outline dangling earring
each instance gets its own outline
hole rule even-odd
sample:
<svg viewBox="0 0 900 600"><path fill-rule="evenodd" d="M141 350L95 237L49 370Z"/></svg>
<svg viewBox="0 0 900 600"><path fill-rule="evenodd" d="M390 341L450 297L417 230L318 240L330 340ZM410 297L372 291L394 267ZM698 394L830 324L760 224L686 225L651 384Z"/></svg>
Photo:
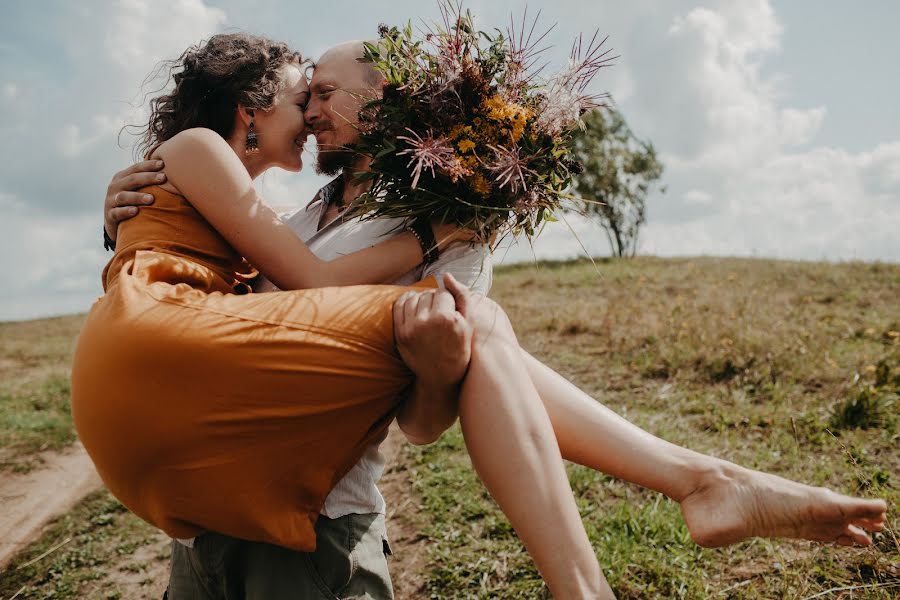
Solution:
<svg viewBox="0 0 900 600"><path fill-rule="evenodd" d="M258 142L257 135L254 129L254 125L252 121L249 124L249 130L246 138L245 147L245 155L251 155L259 152Z"/></svg>

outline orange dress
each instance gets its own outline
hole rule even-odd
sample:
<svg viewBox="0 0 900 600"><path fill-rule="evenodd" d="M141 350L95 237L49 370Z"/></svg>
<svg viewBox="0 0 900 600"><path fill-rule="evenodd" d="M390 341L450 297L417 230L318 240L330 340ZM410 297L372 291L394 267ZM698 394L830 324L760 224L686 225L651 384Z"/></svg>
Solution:
<svg viewBox="0 0 900 600"><path fill-rule="evenodd" d="M395 348L391 305L407 288L395 286L360 286L255 294L237 294L252 274L247 264L184 198L156 186L154 203L120 226L117 252L104 271L105 294L94 303L79 338L72 369L72 410L78 434L109 490L132 512L176 538L190 538L207 530L304 551L315 549L314 524L327 494L392 420L398 401L412 377Z"/></svg>

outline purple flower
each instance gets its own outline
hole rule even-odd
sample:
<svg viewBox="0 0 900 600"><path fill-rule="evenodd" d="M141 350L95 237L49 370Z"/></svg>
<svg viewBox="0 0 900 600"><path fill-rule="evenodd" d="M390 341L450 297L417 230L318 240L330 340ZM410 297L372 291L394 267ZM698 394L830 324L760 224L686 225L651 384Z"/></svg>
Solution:
<svg viewBox="0 0 900 600"><path fill-rule="evenodd" d="M411 159L407 166L411 167L415 165L412 172L413 177L411 188L416 188L423 169L430 169L433 178L435 174L434 169L445 169L449 167L455 157L454 149L451 144L443 138L434 138L431 130L424 139L408 127L407 131L414 137L400 136L396 138L407 143L411 147L398 153L398 155L410 155Z"/></svg>
<svg viewBox="0 0 900 600"><path fill-rule="evenodd" d="M525 173L532 173L527 167L529 159L520 156L520 151L518 147L508 148L501 146L488 146L494 153L494 161L485 167L494 174L501 190L509 183L511 191L515 193L519 191L519 183L522 190L527 190L525 179Z"/></svg>

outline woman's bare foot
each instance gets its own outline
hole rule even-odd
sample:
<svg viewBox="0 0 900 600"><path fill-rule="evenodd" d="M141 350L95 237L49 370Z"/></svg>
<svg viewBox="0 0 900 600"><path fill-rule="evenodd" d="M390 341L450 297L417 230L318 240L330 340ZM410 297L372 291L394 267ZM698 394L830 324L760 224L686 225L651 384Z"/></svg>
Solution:
<svg viewBox="0 0 900 600"><path fill-rule="evenodd" d="M881 531L884 527L886 504L883 500L866 500L845 496L820 487L811 487L776 476L727 464L703 479L703 483L681 501L681 509L691 535L695 542L704 547L718 547L738 542L751 537L784 538L797 538L823 542L833 542L841 545L870 544L871 540L866 531Z"/></svg>

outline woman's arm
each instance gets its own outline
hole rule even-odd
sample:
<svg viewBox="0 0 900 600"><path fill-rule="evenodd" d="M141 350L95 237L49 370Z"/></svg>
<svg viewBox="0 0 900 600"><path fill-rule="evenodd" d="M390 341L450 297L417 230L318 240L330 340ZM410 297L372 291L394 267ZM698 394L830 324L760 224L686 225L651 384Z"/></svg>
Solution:
<svg viewBox="0 0 900 600"><path fill-rule="evenodd" d="M256 193L246 169L227 142L212 130L198 128L180 132L157 149L153 156L164 160L166 177L231 245L281 290L379 283L393 280L415 267L422 261L422 250L416 238L410 233L401 234L375 246L329 261L320 260Z"/></svg>

